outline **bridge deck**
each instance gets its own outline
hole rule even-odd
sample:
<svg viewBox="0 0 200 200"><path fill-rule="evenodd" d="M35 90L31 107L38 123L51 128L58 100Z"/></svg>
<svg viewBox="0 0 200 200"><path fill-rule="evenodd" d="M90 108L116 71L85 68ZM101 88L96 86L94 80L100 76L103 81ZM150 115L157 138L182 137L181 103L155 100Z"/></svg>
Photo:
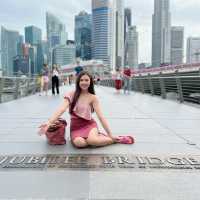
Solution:
<svg viewBox="0 0 200 200"><path fill-rule="evenodd" d="M62 95L58 96L40 96L36 95L24 98L11 102L0 104L0 156L11 155L31 154L35 155L58 154L79 154L83 155L87 154L96 156L105 154L110 155L126 154L127 155L137 155L143 157L155 157L159 159L170 156L200 156L200 137L199 133L200 127L200 109L195 107L151 96L134 93L130 95L115 94L114 89L101 87L96 87L97 95L100 97L103 110L113 131L114 135L132 134L136 139L135 145L126 145L118 144L100 148L75 149L70 143L69 138L65 146L50 146L46 143L45 138L37 136L37 129L38 125L49 117L62 100ZM66 170L54 169L50 170L4 169L0 169L0 199L83 199L121 199L159 200L176 199L195 200L199 199L200 192L199 188L200 178L200 170L168 169L128 169L93 170L71 169ZM61 92L72 90L72 87L64 87ZM65 114L67 121L69 121L69 115ZM67 138L69 135L69 129L67 129Z"/></svg>

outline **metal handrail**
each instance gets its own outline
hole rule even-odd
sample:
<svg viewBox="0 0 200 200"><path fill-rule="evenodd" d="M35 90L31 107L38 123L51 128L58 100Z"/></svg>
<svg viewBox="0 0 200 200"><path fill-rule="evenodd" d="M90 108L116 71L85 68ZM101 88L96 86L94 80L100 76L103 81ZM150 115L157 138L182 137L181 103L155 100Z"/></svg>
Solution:
<svg viewBox="0 0 200 200"><path fill-rule="evenodd" d="M40 84L37 78L21 77L0 77L0 103L14 99L16 99L33 94L39 91L40 85Z"/></svg>
<svg viewBox="0 0 200 200"><path fill-rule="evenodd" d="M132 79L131 90L139 92L146 93L153 95L158 95L162 97L163 99L167 98L168 99L172 99L176 100L180 102L188 101L189 102L200 104L200 75L195 75L183 76L179 75L169 76L162 76L162 74L159 74L159 76L147 75L149 76L137 76L133 78ZM114 80L112 79L106 79L108 80L103 80L101 81L101 85L105 86L114 87Z"/></svg>

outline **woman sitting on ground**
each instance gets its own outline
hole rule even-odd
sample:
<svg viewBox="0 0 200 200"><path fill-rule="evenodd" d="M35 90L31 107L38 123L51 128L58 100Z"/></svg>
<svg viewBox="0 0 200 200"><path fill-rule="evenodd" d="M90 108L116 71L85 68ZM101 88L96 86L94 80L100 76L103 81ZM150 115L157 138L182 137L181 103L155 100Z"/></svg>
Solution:
<svg viewBox="0 0 200 200"><path fill-rule="evenodd" d="M40 126L40 131L43 135L51 125L54 122L69 108L69 112L71 116L70 129L70 133L72 144L76 147L81 148L89 146L94 146L98 147L100 146L104 146L116 143L130 144L134 143L134 139L130 136L122 136L114 137L105 118L102 113L98 98L95 94L93 80L92 76L86 71L82 71L78 76L76 80L76 90L67 93L64 97L64 101L58 109L52 116L48 121ZM101 123L107 134L99 133L96 121L92 117L92 112L96 112L97 115Z"/></svg>

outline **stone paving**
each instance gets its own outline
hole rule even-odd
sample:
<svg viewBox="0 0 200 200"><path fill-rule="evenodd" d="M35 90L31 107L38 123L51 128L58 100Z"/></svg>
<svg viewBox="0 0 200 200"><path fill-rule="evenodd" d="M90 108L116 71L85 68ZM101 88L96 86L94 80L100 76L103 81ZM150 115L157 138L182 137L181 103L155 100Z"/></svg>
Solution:
<svg viewBox="0 0 200 200"><path fill-rule="evenodd" d="M200 136L199 132L200 128L200 108L189 105L181 104L173 101L160 99L162 98L132 92L131 95L116 94L113 88L96 87L96 91L101 103L103 111L112 129L114 135L133 135L137 142L133 145L127 145L117 144L100 148L75 149L70 143L69 138L69 129L66 130L67 138L67 144L63 146L51 146L47 144L45 138L37 135L37 127L51 115L56 108L62 101L62 97L64 92L72 90L74 86L64 86L60 96L41 96L35 95L9 102L0 104L0 164L3 156L41 155L45 155L88 156L95 161L95 155L97 159L103 156L109 157L111 164L113 158L130 157L137 159L137 167L131 169L128 163L124 161L123 166L127 165L127 168L116 169L119 163L113 163L114 167L102 169L98 168L85 169L79 168L76 169L70 168L65 169L59 168L48 169L4 168L0 168L0 199L34 199L97 200L200 200L200 191L199 187L200 181ZM163 161L169 163L161 165L169 167L173 165L173 168L152 168L156 163ZM68 122L70 117L67 112L64 116ZM142 163L146 162L146 168Z"/></svg>

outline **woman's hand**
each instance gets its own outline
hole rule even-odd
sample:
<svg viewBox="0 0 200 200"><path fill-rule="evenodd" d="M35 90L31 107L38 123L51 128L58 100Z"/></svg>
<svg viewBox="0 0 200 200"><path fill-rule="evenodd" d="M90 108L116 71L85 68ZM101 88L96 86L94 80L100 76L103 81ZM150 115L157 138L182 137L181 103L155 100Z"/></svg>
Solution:
<svg viewBox="0 0 200 200"><path fill-rule="evenodd" d="M48 122L46 122L42 124L39 126L40 129L38 133L40 134L38 135L42 135L45 134L49 127L50 127L50 123Z"/></svg>

